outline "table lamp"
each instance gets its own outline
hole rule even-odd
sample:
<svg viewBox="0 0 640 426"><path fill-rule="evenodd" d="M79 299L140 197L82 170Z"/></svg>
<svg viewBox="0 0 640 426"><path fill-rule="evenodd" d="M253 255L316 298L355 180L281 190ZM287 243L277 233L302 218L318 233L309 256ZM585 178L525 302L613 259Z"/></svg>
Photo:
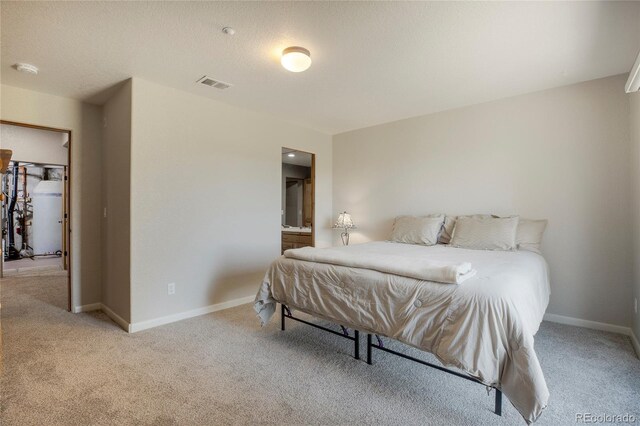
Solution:
<svg viewBox="0 0 640 426"><path fill-rule="evenodd" d="M349 244L349 229L357 228L356 227L353 222L351 215L345 211L340 213L336 222L333 226L333 229L342 229L341 237L342 241L345 246Z"/></svg>

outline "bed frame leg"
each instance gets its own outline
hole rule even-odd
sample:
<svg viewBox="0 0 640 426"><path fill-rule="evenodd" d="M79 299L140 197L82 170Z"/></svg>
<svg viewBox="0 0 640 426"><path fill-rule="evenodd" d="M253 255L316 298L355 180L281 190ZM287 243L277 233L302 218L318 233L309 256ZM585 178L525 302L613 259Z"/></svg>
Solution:
<svg viewBox="0 0 640 426"><path fill-rule="evenodd" d="M371 365L372 363L372 336L369 332L367 335L367 364Z"/></svg>
<svg viewBox="0 0 640 426"><path fill-rule="evenodd" d="M361 359L360 358L360 335L359 331L354 329L354 358L357 360Z"/></svg>
<svg viewBox="0 0 640 426"><path fill-rule="evenodd" d="M495 414L499 416L502 416L502 394L501 390L496 389L495 400Z"/></svg>
<svg viewBox="0 0 640 426"><path fill-rule="evenodd" d="M281 304L281 331L285 331L285 318L286 320L285 311L285 305L283 304Z"/></svg>

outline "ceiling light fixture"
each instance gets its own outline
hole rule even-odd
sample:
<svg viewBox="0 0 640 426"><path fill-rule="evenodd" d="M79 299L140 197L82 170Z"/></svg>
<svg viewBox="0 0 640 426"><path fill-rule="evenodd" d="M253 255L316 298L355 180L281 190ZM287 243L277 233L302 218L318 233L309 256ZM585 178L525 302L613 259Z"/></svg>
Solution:
<svg viewBox="0 0 640 426"><path fill-rule="evenodd" d="M222 30L223 33L229 35L234 35L236 31L235 30L234 28L230 27L224 27Z"/></svg>
<svg viewBox="0 0 640 426"><path fill-rule="evenodd" d="M312 63L309 50L302 47L297 46L293 46L287 48L283 50L281 59L281 63L283 67L289 71L294 72L300 72L304 71L308 69Z"/></svg>
<svg viewBox="0 0 640 426"><path fill-rule="evenodd" d="M38 74L39 70L37 67L31 64L25 63L18 63L14 65L16 70L24 73L33 74L35 75Z"/></svg>
<svg viewBox="0 0 640 426"><path fill-rule="evenodd" d="M295 154L293 153L289 153L288 156L289 157L293 158L294 156L295 158Z"/></svg>

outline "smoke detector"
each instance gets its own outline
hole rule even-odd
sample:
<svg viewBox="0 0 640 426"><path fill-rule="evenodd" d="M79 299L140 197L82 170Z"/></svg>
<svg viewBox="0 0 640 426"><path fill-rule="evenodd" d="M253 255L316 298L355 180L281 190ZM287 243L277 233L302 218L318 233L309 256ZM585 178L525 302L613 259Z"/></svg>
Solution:
<svg viewBox="0 0 640 426"><path fill-rule="evenodd" d="M14 65L14 66L16 70L24 73L31 74L35 75L38 74L39 70L37 67L31 64L25 63L18 63Z"/></svg>
<svg viewBox="0 0 640 426"><path fill-rule="evenodd" d="M233 86L232 85L232 84L220 81L221 80L216 80L205 75L196 82L198 83L218 89L223 90Z"/></svg>

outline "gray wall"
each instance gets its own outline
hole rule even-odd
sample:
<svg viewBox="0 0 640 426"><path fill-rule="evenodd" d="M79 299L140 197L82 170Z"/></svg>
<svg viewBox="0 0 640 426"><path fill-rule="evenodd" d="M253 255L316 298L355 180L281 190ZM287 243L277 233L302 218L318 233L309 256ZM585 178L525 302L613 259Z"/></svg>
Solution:
<svg viewBox="0 0 640 426"><path fill-rule="evenodd" d="M629 94L630 108L631 135L633 146L632 154L633 170L634 174L633 179L633 197L634 205L633 214L634 258L634 297L640 304L640 93ZM638 341L640 341L640 311L633 314L633 330Z"/></svg>
<svg viewBox="0 0 640 426"><path fill-rule="evenodd" d="M102 172L103 176L103 205L107 210L107 217L103 218L102 235L102 253L103 269L102 302L128 323L131 317L130 296L130 229L131 139L132 85L129 79L108 101L104 106L104 127Z"/></svg>
<svg viewBox="0 0 640 426"><path fill-rule="evenodd" d="M394 215L444 212L450 214L490 213L505 215L517 214L528 218L549 220L542 248L550 267L552 292L549 313L630 327L632 319L632 222L629 102L624 92L625 76L618 76L380 125L334 136L334 209L350 211L358 226L351 236L353 242L388 238Z"/></svg>
<svg viewBox="0 0 640 426"><path fill-rule="evenodd" d="M268 115L230 106L210 99L134 78L133 83L133 104L131 174L131 243L132 322L139 324L233 300L249 300L254 296L268 266L281 253L281 234L280 227L282 146L316 153L316 223L323 224L316 234L317 245L324 246L331 244L332 232L329 226L332 214L331 200L332 174L331 136L276 119ZM176 283L176 295L167 295L167 283Z"/></svg>
<svg viewBox="0 0 640 426"><path fill-rule="evenodd" d="M62 145L68 140L68 134L63 132L58 132L4 124L0 124L0 137L3 149L9 149L13 150L12 159L14 161L30 162L44 164L68 165L68 148Z"/></svg>

